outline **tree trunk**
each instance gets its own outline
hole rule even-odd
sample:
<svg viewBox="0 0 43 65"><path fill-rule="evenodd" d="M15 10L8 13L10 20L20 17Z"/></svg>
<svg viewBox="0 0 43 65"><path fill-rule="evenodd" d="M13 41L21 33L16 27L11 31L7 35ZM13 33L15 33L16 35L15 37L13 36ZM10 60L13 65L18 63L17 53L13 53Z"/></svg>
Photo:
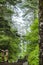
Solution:
<svg viewBox="0 0 43 65"><path fill-rule="evenodd" d="M6 54L6 62L8 62L8 50L5 50Z"/></svg>
<svg viewBox="0 0 43 65"><path fill-rule="evenodd" d="M43 0L39 0L39 28L40 40L39 46L40 48L40 53L39 57L40 57L39 65L43 65Z"/></svg>
<svg viewBox="0 0 43 65"><path fill-rule="evenodd" d="M4 61L4 50L1 50L2 60L3 63Z"/></svg>

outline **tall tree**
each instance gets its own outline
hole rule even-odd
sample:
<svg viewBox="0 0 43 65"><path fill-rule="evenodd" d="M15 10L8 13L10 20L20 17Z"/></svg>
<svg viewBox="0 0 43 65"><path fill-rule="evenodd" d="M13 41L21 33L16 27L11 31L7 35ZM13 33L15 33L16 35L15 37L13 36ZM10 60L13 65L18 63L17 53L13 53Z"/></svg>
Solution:
<svg viewBox="0 0 43 65"><path fill-rule="evenodd" d="M39 31L40 37L39 42L40 40L39 44L40 50L40 62L39 60L40 65L42 65L43 63L43 0L39 0Z"/></svg>

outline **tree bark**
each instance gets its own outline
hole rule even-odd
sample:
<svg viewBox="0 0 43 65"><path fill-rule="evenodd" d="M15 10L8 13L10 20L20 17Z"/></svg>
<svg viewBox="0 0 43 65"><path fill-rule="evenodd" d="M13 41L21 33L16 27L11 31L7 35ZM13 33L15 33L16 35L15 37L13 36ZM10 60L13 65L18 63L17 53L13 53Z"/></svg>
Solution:
<svg viewBox="0 0 43 65"><path fill-rule="evenodd" d="M4 62L4 50L1 51L2 58L2 62Z"/></svg>
<svg viewBox="0 0 43 65"><path fill-rule="evenodd" d="M43 65L43 0L39 0L39 28L40 40L39 46L40 50L40 52L39 59L40 57L39 65Z"/></svg>

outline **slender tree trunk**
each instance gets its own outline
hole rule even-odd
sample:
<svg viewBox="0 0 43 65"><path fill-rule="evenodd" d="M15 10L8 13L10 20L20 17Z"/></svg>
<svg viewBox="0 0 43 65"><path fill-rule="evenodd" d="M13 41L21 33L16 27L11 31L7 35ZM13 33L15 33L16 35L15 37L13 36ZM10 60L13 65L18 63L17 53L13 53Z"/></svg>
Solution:
<svg viewBox="0 0 43 65"><path fill-rule="evenodd" d="M1 51L2 58L2 62L4 62L4 50Z"/></svg>
<svg viewBox="0 0 43 65"><path fill-rule="evenodd" d="M39 43L40 51L40 57L39 55L40 58L39 65L43 65L43 0L39 0L39 28L40 40L40 45Z"/></svg>
<svg viewBox="0 0 43 65"><path fill-rule="evenodd" d="M8 50L5 50L6 54L6 62L8 62Z"/></svg>

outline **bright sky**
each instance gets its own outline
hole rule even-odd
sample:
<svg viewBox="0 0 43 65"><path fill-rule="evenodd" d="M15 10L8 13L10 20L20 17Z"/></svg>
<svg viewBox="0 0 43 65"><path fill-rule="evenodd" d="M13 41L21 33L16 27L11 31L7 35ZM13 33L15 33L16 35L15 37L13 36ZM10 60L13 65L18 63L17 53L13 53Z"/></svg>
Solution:
<svg viewBox="0 0 43 65"><path fill-rule="evenodd" d="M26 29L29 30L30 30L29 27L27 29L27 25L28 27L31 22L31 18L33 17L32 14L34 13L30 13L25 17L23 17L23 16L28 9L24 8L26 9L20 9L22 8L18 7L19 4L15 6L14 9L14 15L12 17L13 22L14 26L16 26L18 30L18 33L22 34L26 34ZM28 20L29 20L29 21L28 22Z"/></svg>

